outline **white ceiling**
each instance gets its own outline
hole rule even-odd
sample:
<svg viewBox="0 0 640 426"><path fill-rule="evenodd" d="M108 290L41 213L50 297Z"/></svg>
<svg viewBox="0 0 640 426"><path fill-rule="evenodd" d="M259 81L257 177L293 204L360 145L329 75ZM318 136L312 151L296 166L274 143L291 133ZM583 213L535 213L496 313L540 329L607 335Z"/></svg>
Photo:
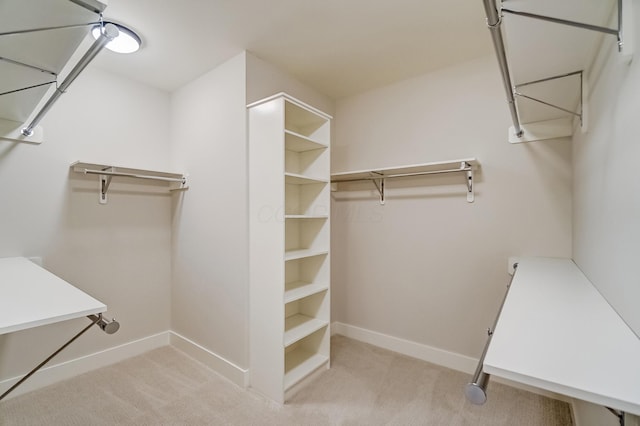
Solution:
<svg viewBox="0 0 640 426"><path fill-rule="evenodd" d="M168 91L176 89L246 49L282 69L326 95L337 99L446 66L492 53L491 39L485 24L485 16L481 0L321 0L109 0L104 18L120 22L132 28L143 38L144 48L132 55L120 55L105 51L94 60L97 66Z"/></svg>

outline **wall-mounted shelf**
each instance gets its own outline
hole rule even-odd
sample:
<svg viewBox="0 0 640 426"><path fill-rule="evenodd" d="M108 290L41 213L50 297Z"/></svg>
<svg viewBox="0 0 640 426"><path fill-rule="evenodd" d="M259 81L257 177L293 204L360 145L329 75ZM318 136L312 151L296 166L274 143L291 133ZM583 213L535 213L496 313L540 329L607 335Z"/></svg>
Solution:
<svg viewBox="0 0 640 426"><path fill-rule="evenodd" d="M346 172L335 173L331 175L332 188L334 191L338 190L337 184L346 182L365 181L372 181L379 193L381 205L385 203L385 180L395 178L422 176L451 173L464 173L467 190L467 202L474 202L474 171L479 165L478 161L474 158L467 158L458 160L435 162L403 166Z"/></svg>
<svg viewBox="0 0 640 426"><path fill-rule="evenodd" d="M484 371L493 375L640 416L640 340L603 297L571 259L547 258L519 258L517 269L489 344L484 363Z"/></svg>
<svg viewBox="0 0 640 426"><path fill-rule="evenodd" d="M117 36L117 32L99 37L79 60L72 60L76 52L88 37L92 27L98 23L106 4L97 0L49 0L36 3L22 0L3 0L0 6L0 79L0 139L41 144L44 132L37 124L56 100L112 37Z"/></svg>
<svg viewBox="0 0 640 426"><path fill-rule="evenodd" d="M188 189L186 176L182 174L124 167L109 165L83 162L78 161L70 164L74 172L99 176L99 186L98 190L99 196L99 202L106 205L107 199L107 193L113 177L119 177L143 180L147 180L165 182L171 191Z"/></svg>
<svg viewBox="0 0 640 426"><path fill-rule="evenodd" d="M0 335L16 332L68 320L87 317L91 322L72 338L9 388L0 394L0 401L8 395L81 335L96 325L108 334L114 334L119 328L119 322L105 320L101 315L108 309L105 305L52 273L23 257L0 258Z"/></svg>
<svg viewBox="0 0 640 426"><path fill-rule="evenodd" d="M588 82L595 57L600 46L616 46L622 55L629 58L633 51L631 34L633 30L632 0L566 0L562 2L551 0L511 0L507 2L498 0L484 0L487 22L493 41L503 80L513 124L508 133L509 142L517 143L571 136L577 126L586 131L588 111Z"/></svg>

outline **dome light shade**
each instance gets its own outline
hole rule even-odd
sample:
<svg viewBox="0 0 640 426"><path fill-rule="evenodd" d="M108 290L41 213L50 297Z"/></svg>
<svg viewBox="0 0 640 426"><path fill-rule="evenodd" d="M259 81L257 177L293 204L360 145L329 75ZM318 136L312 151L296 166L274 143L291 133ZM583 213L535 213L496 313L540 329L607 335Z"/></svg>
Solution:
<svg viewBox="0 0 640 426"><path fill-rule="evenodd" d="M119 31L119 35L105 46L109 50L119 53L132 53L140 49L141 43L141 38L132 30L120 24L105 21L105 24L110 23L116 26ZM100 36L102 25L97 25L92 28L92 34L95 40Z"/></svg>

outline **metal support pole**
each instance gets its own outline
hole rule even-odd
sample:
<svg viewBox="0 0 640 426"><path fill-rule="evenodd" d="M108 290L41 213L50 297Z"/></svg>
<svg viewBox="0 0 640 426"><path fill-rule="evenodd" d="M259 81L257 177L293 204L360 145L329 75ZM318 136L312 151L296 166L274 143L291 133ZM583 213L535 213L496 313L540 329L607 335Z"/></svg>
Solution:
<svg viewBox="0 0 640 426"><path fill-rule="evenodd" d="M509 108L516 136L521 138L524 132L521 127L515 102L509 69L507 61L504 43L500 28L501 20L496 4L496 0L483 0L487 19L487 24L491 34L499 65L502 75Z"/></svg>
<svg viewBox="0 0 640 426"><path fill-rule="evenodd" d="M474 374L470 382L465 387L465 395L470 402L477 405L481 405L485 403L487 399L486 391L490 379L490 375L484 372L483 369L484 360L488 350L494 330L496 326L508 294L509 289L514 279L518 264L517 263L513 265L514 271L499 309L492 327L487 330L488 338Z"/></svg>
<svg viewBox="0 0 640 426"><path fill-rule="evenodd" d="M102 318L101 313L98 317L93 315L89 318L93 321L84 328L77 334L62 346L43 361L34 368L6 391L0 396L0 401L4 398L40 369L59 353L92 327L94 325L98 323Z"/></svg>
<svg viewBox="0 0 640 426"><path fill-rule="evenodd" d="M33 135L33 130L68 87L75 79L102 49L105 45L117 37L119 33L118 28L112 24L106 24L102 29L101 34L71 71L62 83L54 92L42 108L29 124L21 130L22 135L27 137Z"/></svg>
<svg viewBox="0 0 640 426"><path fill-rule="evenodd" d="M117 332L120 326L118 322L114 319L110 321L103 318L102 314L94 315L93 314L87 316L92 322L84 328L67 342L48 357L29 372L0 396L0 401L4 398L45 365L58 354L88 330L94 325L99 326L105 333L110 334Z"/></svg>

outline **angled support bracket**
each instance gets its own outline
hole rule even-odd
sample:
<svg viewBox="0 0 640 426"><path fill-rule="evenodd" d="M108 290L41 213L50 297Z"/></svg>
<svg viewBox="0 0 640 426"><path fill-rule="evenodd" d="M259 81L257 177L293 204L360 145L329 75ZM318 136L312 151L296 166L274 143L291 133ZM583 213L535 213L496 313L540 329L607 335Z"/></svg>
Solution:
<svg viewBox="0 0 640 426"><path fill-rule="evenodd" d="M473 181L474 177L473 170L470 164L466 162L461 162L460 167L462 170L466 170L467 197L467 202L471 203L474 202L474 186Z"/></svg>
<svg viewBox="0 0 640 426"><path fill-rule="evenodd" d="M91 322L73 337L34 368L6 391L0 395L0 400L3 399L39 370L58 354L82 335L89 330L92 326L96 325L104 331L105 333L110 334L117 332L120 326L118 322L114 319L110 321L103 318L102 312L96 315L93 314L86 316Z"/></svg>
<svg viewBox="0 0 640 426"><path fill-rule="evenodd" d="M584 92L584 85L583 70L554 76L524 83L514 86L513 95L524 98L553 108L572 115L579 118L581 127L583 126ZM518 91L520 88L531 85L542 83L572 76L579 76L580 91L579 102L579 112L575 112L570 110L536 98L524 94Z"/></svg>
<svg viewBox="0 0 640 426"><path fill-rule="evenodd" d="M381 177L374 179L371 180L378 191L380 196L380 204L383 205L385 204L385 180L383 175L379 173L375 172L371 172L372 175Z"/></svg>
<svg viewBox="0 0 640 426"><path fill-rule="evenodd" d="M107 192L109 188L113 176L111 175L99 174L99 204L107 204ZM110 168L103 171L115 172L113 168Z"/></svg>

